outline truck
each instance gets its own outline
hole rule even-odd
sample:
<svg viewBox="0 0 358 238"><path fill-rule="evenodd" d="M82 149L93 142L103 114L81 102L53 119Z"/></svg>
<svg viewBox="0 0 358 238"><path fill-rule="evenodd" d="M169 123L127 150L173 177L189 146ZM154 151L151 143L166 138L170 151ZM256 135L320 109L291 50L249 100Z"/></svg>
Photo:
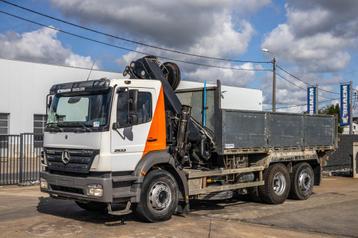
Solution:
<svg viewBox="0 0 358 238"><path fill-rule="evenodd" d="M336 118L331 116L283 113L233 109L222 107L225 94L219 80L213 85L196 88L187 88L177 89L180 79L180 69L175 63L167 62L162 64L155 56L146 56L130 63L125 69L123 79L102 79L53 85L47 98L48 118L44 135L43 170L40 174L40 189L54 198L74 200L81 208L91 211L122 215L134 212L145 221L156 222L167 220L175 213L185 213L190 211L190 201L196 199L227 199L237 195L246 195L263 202L271 204L282 204L288 197L301 200L307 199L312 195L314 185L319 185L321 180L321 162L329 152L336 148L337 140Z"/></svg>

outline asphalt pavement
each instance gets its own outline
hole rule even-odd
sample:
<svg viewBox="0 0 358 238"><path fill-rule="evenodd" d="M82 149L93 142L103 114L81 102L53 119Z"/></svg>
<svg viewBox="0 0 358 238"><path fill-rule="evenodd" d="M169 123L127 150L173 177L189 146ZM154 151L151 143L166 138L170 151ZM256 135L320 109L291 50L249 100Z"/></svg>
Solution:
<svg viewBox="0 0 358 238"><path fill-rule="evenodd" d="M0 187L0 237L107 237L144 237L148 238L153 237L246 237L358 237L358 179L335 177L329 177L324 179L321 187L315 187L315 192L311 198L305 201L288 200L282 205L272 205L236 200L231 200L223 202L193 202L190 214L183 216L174 216L170 221L154 224L141 222L132 214L123 217L93 214L83 210L71 201L55 200L40 192L38 186L6 186Z"/></svg>

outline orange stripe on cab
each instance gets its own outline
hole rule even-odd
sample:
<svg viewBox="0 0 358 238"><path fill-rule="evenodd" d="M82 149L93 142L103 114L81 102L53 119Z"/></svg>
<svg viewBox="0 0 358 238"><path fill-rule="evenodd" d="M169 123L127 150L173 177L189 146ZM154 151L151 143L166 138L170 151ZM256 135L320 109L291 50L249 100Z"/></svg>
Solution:
<svg viewBox="0 0 358 238"><path fill-rule="evenodd" d="M166 149L166 119L165 108L164 99L163 88L161 87L157 103L153 117L151 125L147 139L143 155L147 154L149 152L158 150L162 150Z"/></svg>

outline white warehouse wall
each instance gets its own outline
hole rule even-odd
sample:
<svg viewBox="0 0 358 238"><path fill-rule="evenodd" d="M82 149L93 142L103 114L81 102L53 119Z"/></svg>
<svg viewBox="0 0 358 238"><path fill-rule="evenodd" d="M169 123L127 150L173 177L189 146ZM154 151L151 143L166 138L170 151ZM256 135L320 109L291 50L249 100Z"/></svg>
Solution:
<svg viewBox="0 0 358 238"><path fill-rule="evenodd" d="M61 66L4 59L0 59L0 113L9 113L9 134L16 134L28 132L33 133L33 126L34 114L45 114L46 108L46 96L53 84L77 81L83 81L87 79L89 73L89 69ZM223 108L231 109L254 110L262 110L262 90L234 87L226 86L222 85L223 96L222 103ZM93 70L89 79L110 78L123 78L122 73L110 72L98 70ZM187 81L182 81L177 89L194 88L203 88L203 83ZM207 86L215 86L212 83Z"/></svg>
<svg viewBox="0 0 358 238"><path fill-rule="evenodd" d="M263 95L261 90L255 89L246 88L230 86L222 85L221 88L222 93L221 106L224 109L244 110L263 111ZM179 85L177 90L187 89L194 88L203 88L205 83L199 82L185 81L181 81ZM208 83L207 86L208 87L216 86L216 84L212 84Z"/></svg>
<svg viewBox="0 0 358 238"><path fill-rule="evenodd" d="M88 69L69 67L19 61L12 60L0 59L0 113L10 113L9 134L17 134L27 132L33 132L33 114L45 114L46 108L46 95L48 94L50 87L54 84L75 81L82 81L87 79L89 73ZM98 79L103 77L112 78L119 78L123 77L121 73L108 72L97 70L93 70L89 79Z"/></svg>

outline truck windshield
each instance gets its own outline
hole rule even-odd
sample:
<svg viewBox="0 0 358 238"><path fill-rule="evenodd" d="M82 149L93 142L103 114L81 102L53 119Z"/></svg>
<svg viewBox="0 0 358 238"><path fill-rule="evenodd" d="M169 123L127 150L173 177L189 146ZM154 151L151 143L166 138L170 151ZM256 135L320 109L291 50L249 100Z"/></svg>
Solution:
<svg viewBox="0 0 358 238"><path fill-rule="evenodd" d="M111 99L111 92L102 93L94 94L63 96L65 95L55 95L52 101L48 114L47 127L78 127L86 129L87 128L97 128L102 127L106 125L109 119L109 110Z"/></svg>

